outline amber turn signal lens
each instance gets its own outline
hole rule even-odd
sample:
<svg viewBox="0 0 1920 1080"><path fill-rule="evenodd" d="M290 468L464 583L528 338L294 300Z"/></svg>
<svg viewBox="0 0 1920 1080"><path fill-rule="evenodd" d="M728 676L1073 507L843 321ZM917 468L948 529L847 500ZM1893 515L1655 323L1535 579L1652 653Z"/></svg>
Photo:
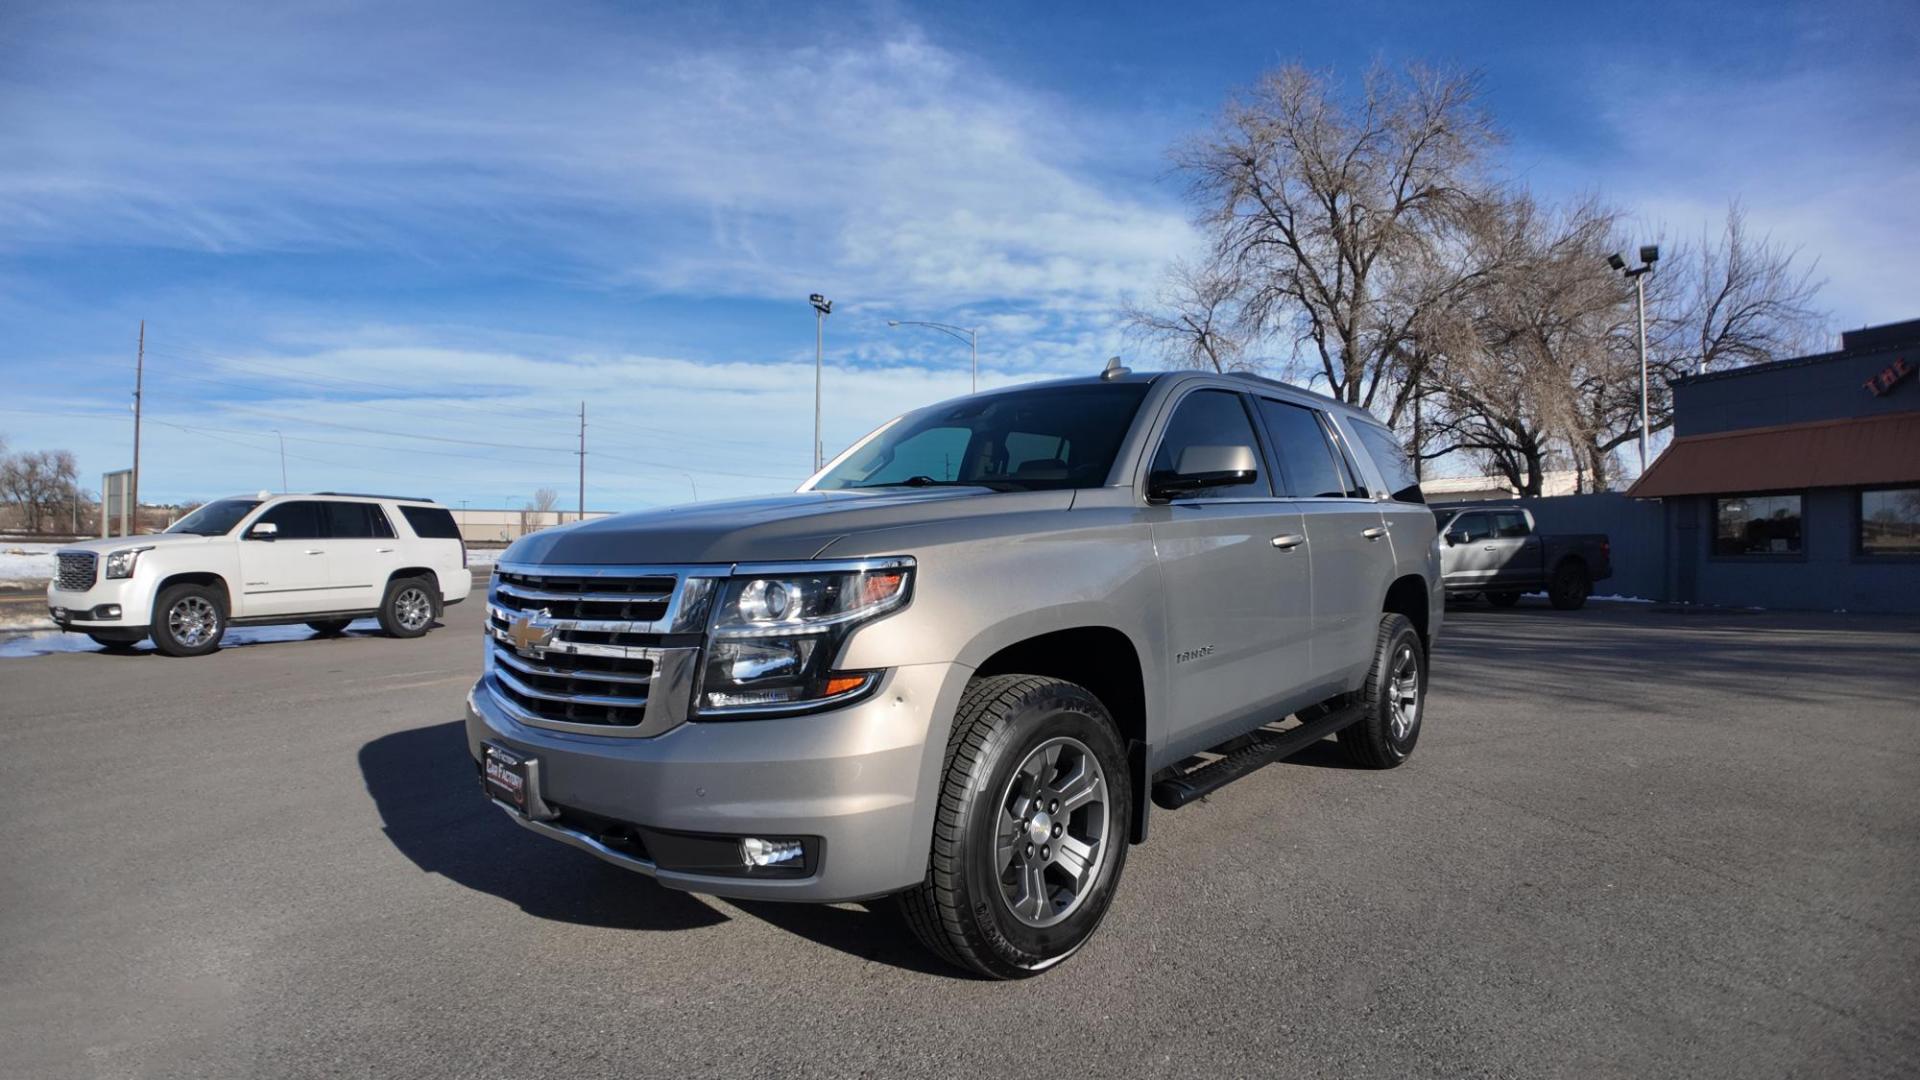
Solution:
<svg viewBox="0 0 1920 1080"><path fill-rule="evenodd" d="M866 676L843 676L831 676L826 683L825 696L830 697L849 692L858 688L866 682Z"/></svg>

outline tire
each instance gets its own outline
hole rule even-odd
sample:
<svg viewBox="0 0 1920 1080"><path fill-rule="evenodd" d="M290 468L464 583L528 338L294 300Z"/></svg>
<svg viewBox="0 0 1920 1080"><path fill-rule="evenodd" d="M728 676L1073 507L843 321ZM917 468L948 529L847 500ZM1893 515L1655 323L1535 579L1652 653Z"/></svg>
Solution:
<svg viewBox="0 0 1920 1080"><path fill-rule="evenodd" d="M150 633L158 652L171 657L201 656L217 650L227 628L228 610L223 591L196 584L179 584L161 591L156 600Z"/></svg>
<svg viewBox="0 0 1920 1080"><path fill-rule="evenodd" d="M354 621L350 619L333 619L329 620L311 621L305 624L317 634L324 636L335 636L340 634Z"/></svg>
<svg viewBox="0 0 1920 1080"><path fill-rule="evenodd" d="M1556 571L1548 589L1549 600L1554 608L1560 610L1577 610L1583 606L1591 592L1591 580L1584 566L1576 562L1569 561L1562 564Z"/></svg>
<svg viewBox="0 0 1920 1080"><path fill-rule="evenodd" d="M1350 761L1363 767L1381 769L1397 767L1411 756L1419 737L1427 685L1427 656L1422 642L1411 622L1404 615L1389 613L1382 616L1377 635L1376 654L1362 693L1363 717L1338 733L1338 743ZM1408 697L1412 705L1410 716L1405 712Z"/></svg>
<svg viewBox="0 0 1920 1080"><path fill-rule="evenodd" d="M1485 594L1487 599L1492 606L1500 608L1512 608L1520 601L1521 593L1517 591L1501 591L1499 592L1489 592Z"/></svg>
<svg viewBox="0 0 1920 1080"><path fill-rule="evenodd" d="M922 884L898 896L904 918L927 948L948 962L998 980L1033 976L1067 959L1092 936L1107 911L1124 867L1133 794L1124 746L1104 705L1084 688L1061 680L1027 675L999 675L974 680L961 699L947 748L927 876ZM1077 811L1063 812L1056 808L1077 794L1084 798ZM1076 859L1063 859L1062 836L1077 844Z"/></svg>
<svg viewBox="0 0 1920 1080"><path fill-rule="evenodd" d="M440 615L441 605L433 584L426 578L399 578L389 582L378 613L380 627L387 635L398 638L411 638L423 636Z"/></svg>
<svg viewBox="0 0 1920 1080"><path fill-rule="evenodd" d="M106 630L102 631L88 631L87 636L97 644L110 651L119 652L131 651L141 640L147 638L147 633L142 631L123 631Z"/></svg>

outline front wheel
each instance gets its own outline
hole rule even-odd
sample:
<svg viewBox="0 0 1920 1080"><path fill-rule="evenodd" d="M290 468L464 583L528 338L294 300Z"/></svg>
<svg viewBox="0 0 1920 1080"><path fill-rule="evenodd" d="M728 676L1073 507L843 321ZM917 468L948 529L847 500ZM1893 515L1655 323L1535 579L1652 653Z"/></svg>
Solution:
<svg viewBox="0 0 1920 1080"><path fill-rule="evenodd" d="M427 631L438 613L438 606L433 587L427 580L419 578L402 578L389 583L377 618L383 631L391 637L408 638L421 636Z"/></svg>
<svg viewBox="0 0 1920 1080"><path fill-rule="evenodd" d="M165 655L176 657L198 656L213 652L223 638L227 623L225 595L204 585L183 584L170 587L158 595L150 631L156 648Z"/></svg>
<svg viewBox="0 0 1920 1080"><path fill-rule="evenodd" d="M1424 646L1412 623L1404 615L1389 613L1381 616L1377 636L1376 653L1361 695L1362 717L1339 732L1338 743L1350 761L1367 768L1393 768L1409 758L1419 737L1427 680L1427 659Z"/></svg>
<svg viewBox="0 0 1920 1080"><path fill-rule="evenodd" d="M949 743L926 880L898 898L907 921L924 944L947 961L995 979L1032 976L1070 957L1093 935L1112 900L1126 857L1132 794L1124 747L1104 705L1084 688L1060 680L1028 675L1001 675L974 680L960 701Z"/></svg>

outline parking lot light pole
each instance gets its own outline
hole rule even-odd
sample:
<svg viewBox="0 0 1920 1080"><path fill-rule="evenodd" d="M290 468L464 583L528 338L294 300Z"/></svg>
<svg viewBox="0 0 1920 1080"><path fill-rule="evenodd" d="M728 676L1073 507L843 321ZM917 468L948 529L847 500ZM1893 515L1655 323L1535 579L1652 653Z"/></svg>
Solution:
<svg viewBox="0 0 1920 1080"><path fill-rule="evenodd" d="M1649 373L1647 356L1644 287L1644 276L1651 272L1659 257L1658 245L1642 245L1638 252L1642 265L1630 269L1621 255L1617 253L1608 256L1608 263L1611 268L1621 273L1634 283L1636 291L1638 344L1640 367L1640 393L1639 446L1640 473L1644 475L1648 466L1649 430Z"/></svg>
<svg viewBox="0 0 1920 1080"><path fill-rule="evenodd" d="M832 311L832 302L824 298L821 293L810 294L809 300L816 313L816 370L814 412L813 455L813 470L816 474L822 466L821 405L822 384L824 319Z"/></svg>
<svg viewBox="0 0 1920 1080"><path fill-rule="evenodd" d="M891 329L903 326L917 326L933 329L967 342L970 346L972 365L972 375L971 392L978 392L978 368L977 329L960 327L942 323L912 320L889 320L888 325Z"/></svg>

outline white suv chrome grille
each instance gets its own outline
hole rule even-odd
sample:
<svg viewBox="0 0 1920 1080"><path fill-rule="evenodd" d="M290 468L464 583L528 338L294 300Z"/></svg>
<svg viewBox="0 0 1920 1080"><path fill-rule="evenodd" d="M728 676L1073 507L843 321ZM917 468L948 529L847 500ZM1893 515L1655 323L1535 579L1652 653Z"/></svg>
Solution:
<svg viewBox="0 0 1920 1080"><path fill-rule="evenodd" d="M616 567L502 564L490 590L487 618L488 688L498 702L523 723L557 730L636 736L659 734L685 720L695 665L715 580L726 573L725 567Z"/></svg>
<svg viewBox="0 0 1920 1080"><path fill-rule="evenodd" d="M90 552L68 553L57 553L57 587L66 591L87 591L93 587L97 579L97 556Z"/></svg>

